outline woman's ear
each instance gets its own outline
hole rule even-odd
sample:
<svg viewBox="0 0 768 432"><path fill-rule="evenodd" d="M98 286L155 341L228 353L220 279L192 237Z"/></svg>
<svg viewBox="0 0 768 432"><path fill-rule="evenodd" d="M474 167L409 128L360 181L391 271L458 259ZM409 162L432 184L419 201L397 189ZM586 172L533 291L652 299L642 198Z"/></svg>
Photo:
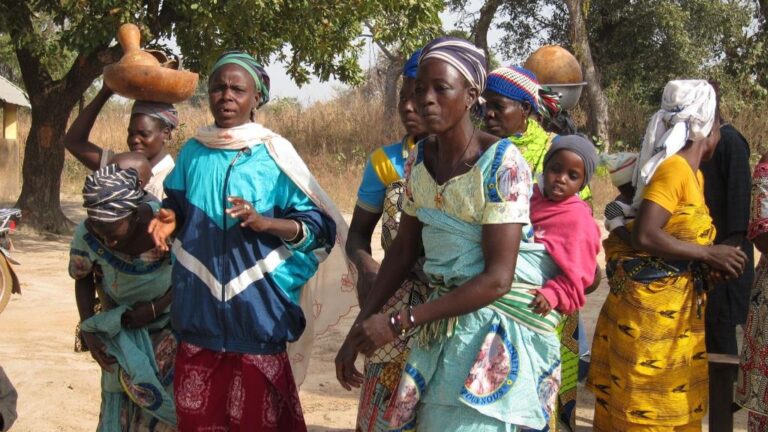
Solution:
<svg viewBox="0 0 768 432"><path fill-rule="evenodd" d="M472 107L478 100L479 96L480 96L477 88L473 87L469 87L467 93L467 105L468 109Z"/></svg>

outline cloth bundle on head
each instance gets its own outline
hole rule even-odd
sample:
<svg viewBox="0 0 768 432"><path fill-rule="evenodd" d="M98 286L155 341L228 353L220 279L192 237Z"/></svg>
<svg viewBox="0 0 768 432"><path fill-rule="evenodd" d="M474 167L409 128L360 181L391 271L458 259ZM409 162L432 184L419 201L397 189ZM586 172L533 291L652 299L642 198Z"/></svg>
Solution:
<svg viewBox="0 0 768 432"><path fill-rule="evenodd" d="M662 98L661 109L652 116L647 127L632 182L637 187L633 205L637 207L642 198L642 192L661 163L681 150L688 140L699 140L707 137L711 132L716 115L717 99L713 88L706 80L673 80L666 84Z"/></svg>
<svg viewBox="0 0 768 432"><path fill-rule="evenodd" d="M509 67L501 67L496 69L489 74L488 79L487 90L516 101L528 103L531 107L533 112L539 113L548 119L552 118L561 110L559 101L560 95L540 85L534 73L524 68L515 66Z"/></svg>
<svg viewBox="0 0 768 432"><path fill-rule="evenodd" d="M133 105L131 115L138 114L143 114L161 121L164 125L172 130L178 126L179 122L178 112L172 104L160 102L144 101L136 101Z"/></svg>
<svg viewBox="0 0 768 432"><path fill-rule="evenodd" d="M581 158L584 164L584 180L580 190L582 190L589 182L594 174L597 164L597 155L594 144L585 136L576 134L578 135L562 135L555 138L545 156L544 163L545 168L549 161L558 151L567 150L574 152Z"/></svg>
<svg viewBox="0 0 768 432"><path fill-rule="evenodd" d="M247 53L242 51L232 51L222 54L216 61L211 70L209 76L212 76L218 69L227 64L235 64L245 69L254 80L257 89L261 96L258 108L269 102L270 92L270 79L264 67L254 57Z"/></svg>
<svg viewBox="0 0 768 432"><path fill-rule="evenodd" d="M635 168L638 156L638 153L622 152L610 154L601 154L601 162L608 169L611 181L614 186L618 187L628 183L631 183Z"/></svg>
<svg viewBox="0 0 768 432"><path fill-rule="evenodd" d="M411 55L404 65L402 74L404 78L408 78L415 79L417 74L418 69L419 59L421 57L422 51L420 48Z"/></svg>
<svg viewBox="0 0 768 432"><path fill-rule="evenodd" d="M113 222L124 218L132 214L142 201L146 193L139 187L139 179L137 171L132 168L122 170L115 164L110 164L86 177L85 183L82 192L84 202L83 206L86 210L89 219L102 222Z"/></svg>
<svg viewBox="0 0 768 432"><path fill-rule="evenodd" d="M428 44L423 47L421 56L419 60L419 65L425 61L433 58L441 60L456 68L469 83L481 93L485 90L487 77L486 58L483 50L466 40L448 36L444 36L432 40Z"/></svg>

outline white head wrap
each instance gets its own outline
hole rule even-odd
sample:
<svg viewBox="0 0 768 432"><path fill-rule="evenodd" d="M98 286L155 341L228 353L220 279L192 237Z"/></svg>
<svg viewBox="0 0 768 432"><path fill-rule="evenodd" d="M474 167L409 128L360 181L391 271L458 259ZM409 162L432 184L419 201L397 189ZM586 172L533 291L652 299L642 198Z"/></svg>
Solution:
<svg viewBox="0 0 768 432"><path fill-rule="evenodd" d="M602 164L608 169L611 181L614 186L618 187L631 182L633 177L638 156L638 153L622 152L607 154L603 154L600 156Z"/></svg>
<svg viewBox="0 0 768 432"><path fill-rule="evenodd" d="M674 80L667 83L663 91L661 109L654 114L648 124L632 181L636 188L634 207L638 207L644 189L661 163L681 150L688 140L700 140L708 136L713 126L716 112L716 95L712 86L706 80Z"/></svg>

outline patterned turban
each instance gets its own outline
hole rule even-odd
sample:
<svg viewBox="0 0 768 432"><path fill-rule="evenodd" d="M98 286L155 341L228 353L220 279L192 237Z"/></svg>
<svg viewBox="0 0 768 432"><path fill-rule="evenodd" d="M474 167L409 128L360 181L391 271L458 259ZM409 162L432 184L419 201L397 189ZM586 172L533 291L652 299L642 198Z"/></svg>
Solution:
<svg viewBox="0 0 768 432"><path fill-rule="evenodd" d="M179 123L178 112L172 104L148 101L136 101L133 105L131 115L138 114L143 114L161 121L164 125L172 130L176 128Z"/></svg>
<svg viewBox="0 0 768 432"><path fill-rule="evenodd" d="M512 66L510 67L501 67L491 72L488 77L488 81L487 90L515 101L528 103L532 107L532 111L539 113L548 119L553 119L561 109L559 102L559 94L541 86L534 73L521 67Z"/></svg>
<svg viewBox="0 0 768 432"><path fill-rule="evenodd" d="M435 58L445 62L456 68L467 81L481 93L485 90L487 77L486 60L484 52L473 44L463 39L447 36L443 36L433 40L423 47L421 56L418 63L420 64L429 59Z"/></svg>
<svg viewBox="0 0 768 432"><path fill-rule="evenodd" d="M84 202L83 207L87 209L88 219L101 222L114 222L122 219L132 214L142 201L145 195L144 191L140 188L137 170L130 168L122 171L116 164L110 164L86 177L85 183L82 191Z"/></svg>

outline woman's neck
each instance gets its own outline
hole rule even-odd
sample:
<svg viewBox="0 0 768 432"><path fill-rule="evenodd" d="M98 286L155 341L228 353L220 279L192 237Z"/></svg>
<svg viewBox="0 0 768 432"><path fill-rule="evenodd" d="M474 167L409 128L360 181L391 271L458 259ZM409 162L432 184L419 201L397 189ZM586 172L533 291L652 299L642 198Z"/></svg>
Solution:
<svg viewBox="0 0 768 432"><path fill-rule="evenodd" d="M699 170L703 155L705 149L702 143L697 143L689 141L684 148L677 153L677 154L685 159L689 164L693 170L695 172Z"/></svg>
<svg viewBox="0 0 768 432"><path fill-rule="evenodd" d="M470 142L476 135L475 126L468 117L454 127L436 135L438 146L438 163L454 165L467 154L472 154L471 148L474 144Z"/></svg>
<svg viewBox="0 0 768 432"><path fill-rule="evenodd" d="M165 158L168 154L168 150L164 148L161 150L154 156L149 160L150 164L153 168Z"/></svg>

